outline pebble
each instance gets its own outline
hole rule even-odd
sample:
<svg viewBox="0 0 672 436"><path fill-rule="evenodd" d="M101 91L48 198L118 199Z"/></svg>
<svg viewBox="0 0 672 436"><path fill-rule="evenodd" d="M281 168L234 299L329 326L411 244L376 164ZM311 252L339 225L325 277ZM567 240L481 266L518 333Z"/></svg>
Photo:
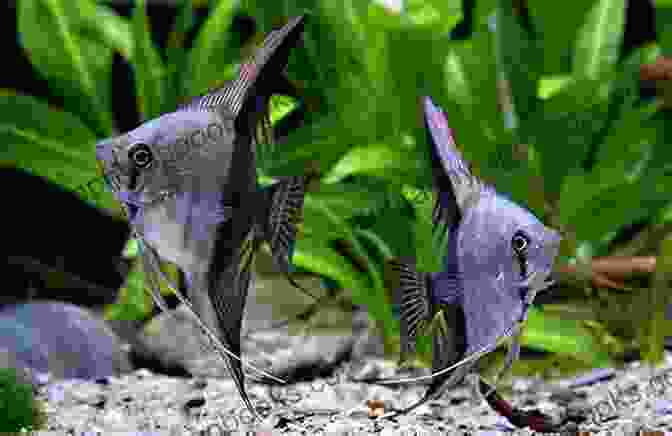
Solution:
<svg viewBox="0 0 672 436"><path fill-rule="evenodd" d="M384 435L443 434L459 429L477 434L531 435L528 430L515 429L506 419L499 416L484 403L474 407L464 398L469 398L469 387L462 385L406 415L382 420L369 417L367 403L387 409L398 407L424 394L424 387L398 388L363 383L347 382L330 384L324 379L279 387L274 393L267 384L247 383L252 402L268 417L256 430L282 434L379 434ZM242 429L248 421L231 379L216 378L193 380L154 374L146 370L137 370L130 374L109 378L109 384L105 385L83 380L56 380L39 388L38 398L47 401L48 430L65 433L83 434L84 430L98 431L104 434L114 432L173 431L177 434L190 434L207 428ZM585 399L575 398L567 406L566 398L555 397L549 392L560 389L552 384L544 388L536 386L535 390L506 396L519 408L524 398L536 398L535 408L552 415L573 414L586 419L577 426L580 431L631 430L638 428L653 430L672 430L672 402L665 400L642 400L626 410L617 410L615 419L596 423L591 419L592 407L606 396L606 388L627 379L627 371L617 370L612 379L580 388L588 392ZM334 377L338 380L350 368L342 368ZM647 377L636 382L642 388L648 383ZM193 409L186 414L185 408Z"/></svg>

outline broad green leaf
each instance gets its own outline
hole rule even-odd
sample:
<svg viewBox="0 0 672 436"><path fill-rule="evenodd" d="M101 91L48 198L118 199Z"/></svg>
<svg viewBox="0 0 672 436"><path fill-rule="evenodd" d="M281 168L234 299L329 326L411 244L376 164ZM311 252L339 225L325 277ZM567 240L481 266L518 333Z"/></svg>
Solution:
<svg viewBox="0 0 672 436"><path fill-rule="evenodd" d="M543 51L544 66L543 75L552 75L567 74L571 72L572 55L578 30L581 26L587 12L596 0L573 2L552 2L541 0L527 0L527 4L531 21Z"/></svg>
<svg viewBox="0 0 672 436"><path fill-rule="evenodd" d="M658 216L657 221L660 224L668 223L672 223L672 202L670 202L661 212Z"/></svg>
<svg viewBox="0 0 672 436"><path fill-rule="evenodd" d="M570 75L558 75L556 76L551 76L541 77L538 84L538 89L537 94L539 98L543 99L547 99L551 97L559 92L563 89L570 83L572 79Z"/></svg>
<svg viewBox="0 0 672 436"><path fill-rule="evenodd" d="M443 71L444 75L444 87L450 99L442 99L440 95L432 95L433 99L444 108L458 145L464 152L466 158L476 165L480 165L488 161L489 157L495 153L498 144L509 142L511 133L505 130L503 116L498 105L497 72L495 60L495 49L492 36L486 27L479 27L472 38L468 40L451 43L449 55L444 57ZM425 132L422 132L424 142Z"/></svg>
<svg viewBox="0 0 672 436"><path fill-rule="evenodd" d="M325 206L316 200L315 206L321 209L329 223L335 227L342 229L346 236L345 240L352 247L354 255L362 259L367 265L366 271L371 281L367 294L366 300L375 301L376 305L372 307L367 301L365 302L372 317L378 321L383 329L386 338L390 338L394 334L394 330L397 324L393 317L389 303L387 300L386 291L381 271L374 267L375 264L362 245L357 239L349 225ZM364 297L360 296L363 301Z"/></svg>
<svg viewBox="0 0 672 436"><path fill-rule="evenodd" d="M354 231L356 236L361 238L366 241L376 249L377 253L377 258L381 260L385 260L394 257L394 253L391 247L378 235L373 231L357 228L355 228Z"/></svg>
<svg viewBox="0 0 672 436"><path fill-rule="evenodd" d="M145 292L144 272L141 267L142 263L137 260L127 278L125 285L120 289L117 300L114 304L108 305L105 309L105 318L109 320L138 320L143 319L151 313L153 306L153 301L148 292Z"/></svg>
<svg viewBox="0 0 672 436"><path fill-rule="evenodd" d="M95 153L95 135L74 115L53 108L31 96L19 95L1 95L0 100L0 133L3 145L0 149L0 160L5 164L14 165L50 179L64 187L72 189L96 176Z"/></svg>
<svg viewBox="0 0 672 436"><path fill-rule="evenodd" d="M608 366L611 362L609 355L587 330L574 320L564 320L556 314L539 311L536 307L531 307L521 340L523 345L548 351L572 356L577 359L591 364L595 367Z"/></svg>
<svg viewBox="0 0 672 436"><path fill-rule="evenodd" d="M582 26L579 30L574 50L573 66L572 71L575 76L596 79L602 74L612 70L617 62L623 39L625 24L625 0L596 0L585 18Z"/></svg>
<svg viewBox="0 0 672 436"><path fill-rule="evenodd" d="M214 84L226 79L224 75L227 66L235 61L239 54L231 42L232 34L230 29L237 2L233 0L220 0L200 29L190 53L189 66L189 82L186 88L191 96L203 94L209 90Z"/></svg>
<svg viewBox="0 0 672 436"><path fill-rule="evenodd" d="M135 7L132 18L133 24L134 50L133 63L138 102L138 109L143 121L158 117L162 112L164 101L164 85L165 67L151 39L148 20L145 8L145 0L136 0Z"/></svg>
<svg viewBox="0 0 672 436"><path fill-rule="evenodd" d="M542 101L536 118L534 143L541 159L541 174L543 174L545 191L554 200L560 193L564 177L573 170L580 167L586 158L591 144L607 124L609 117L608 107L609 82L582 80L569 83L552 97Z"/></svg>
<svg viewBox="0 0 672 436"><path fill-rule="evenodd" d="M271 109L270 118L272 125L278 121L289 114L291 112L297 107L297 102L290 97L278 95L271 96L270 103L269 102Z"/></svg>
<svg viewBox="0 0 672 436"><path fill-rule="evenodd" d="M404 186L402 192L414 209L415 220L413 226L413 231L415 238L415 256L417 268L421 271L430 272L436 272L442 269L441 260L440 256L437 256L436 248L433 243L434 239L433 237L432 214L433 208L432 193L428 191L422 191L409 186Z"/></svg>
<svg viewBox="0 0 672 436"><path fill-rule="evenodd" d="M174 110L180 100L189 94L185 86L188 70L189 53L185 45L187 35L191 30L195 24L194 4L192 0L182 0L182 4L179 9L178 13L169 35L166 48L166 53L167 85L165 90L166 94L163 112L168 112Z"/></svg>
<svg viewBox="0 0 672 436"><path fill-rule="evenodd" d="M368 299L368 294L366 291L369 287L368 282L363 274L355 270L354 266L333 249L321 243L322 241L309 238L301 238L297 240L292 259L292 263L298 267L320 274L336 281L342 288L352 290L354 296L368 301L369 304L376 304L373 300Z"/></svg>
<svg viewBox="0 0 672 436"><path fill-rule="evenodd" d="M83 33L89 34L107 46L119 52L125 60L131 61L133 54L133 33L131 28L131 24L127 18L121 16L109 7L99 4L92 6L93 2L86 0L71 3L79 13L79 30Z"/></svg>
<svg viewBox="0 0 672 436"><path fill-rule="evenodd" d="M264 159L261 163L269 166L263 168L264 173L271 176L277 176L303 173L307 161L314 161L319 163L319 172L324 173L347 152L351 144L348 132L343 129L341 120L336 116L323 116L300 129L293 131L279 143L275 144L268 159Z"/></svg>
<svg viewBox="0 0 672 436"><path fill-rule="evenodd" d="M354 183L337 183L333 184L322 184L317 192L312 192L306 195L316 198L341 218L346 220L359 215L366 215L375 214L382 211L385 205L387 193L383 191L367 189L367 187Z"/></svg>
<svg viewBox="0 0 672 436"><path fill-rule="evenodd" d="M406 0L403 15L409 19L412 24L423 26L427 26L437 33L442 34L448 33L462 18L462 2L458 0Z"/></svg>
<svg viewBox="0 0 672 436"><path fill-rule="evenodd" d="M139 242L134 238L130 238L127 243L124 249L123 253L123 257L128 258L134 258L139 256L139 245L138 247Z"/></svg>
<svg viewBox="0 0 672 436"><path fill-rule="evenodd" d="M512 100L512 115L516 121L511 127L519 130L518 143L529 143L528 136L532 133L530 123L534 123L533 116L537 110L537 88L540 75L543 68L543 57L539 46L533 35L522 27L520 19L515 16L512 0L500 0L496 15L495 36L497 69L504 74L498 77L499 86L504 88L500 93L500 106L505 111L509 110L502 100L505 92L510 93ZM508 86L510 90L504 90ZM520 122L520 126L515 124Z"/></svg>
<svg viewBox="0 0 672 436"><path fill-rule="evenodd" d="M394 181L403 180L417 176L421 170L424 163L421 159L408 151L395 148L385 144L373 144L365 146L351 148L324 178L324 183L334 183L354 174L362 174L378 176Z"/></svg>
<svg viewBox="0 0 672 436"><path fill-rule="evenodd" d="M663 55L670 56L672 53L672 32L669 27L672 23L672 2L666 1L669 4L660 5L661 1L656 1L655 13L655 17L657 40L660 45L661 49Z"/></svg>
<svg viewBox="0 0 672 436"><path fill-rule="evenodd" d="M49 82L50 87L56 92L63 96L69 109L81 117L101 136L110 136L112 131L112 119L104 97L101 98L101 88L109 87L107 81L101 82L101 77L109 75L110 49L101 44L75 32L78 19L65 13L70 10L62 0L22 0L17 7L17 20L22 43L32 64ZM99 56L92 58L94 51ZM109 94L109 90L102 91Z"/></svg>
<svg viewBox="0 0 672 436"><path fill-rule="evenodd" d="M572 224L579 240L589 241L595 244L604 243L604 238L624 227L656 213L666 206L669 201L669 187L672 182L672 174L666 174L664 169L647 171L633 181L624 181L620 184L603 190L586 202L574 213L563 218L564 222Z"/></svg>

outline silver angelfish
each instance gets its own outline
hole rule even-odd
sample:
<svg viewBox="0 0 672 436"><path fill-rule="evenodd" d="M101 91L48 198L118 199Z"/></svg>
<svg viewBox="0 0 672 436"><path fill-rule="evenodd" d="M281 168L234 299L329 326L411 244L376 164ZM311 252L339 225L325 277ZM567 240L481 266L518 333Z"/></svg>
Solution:
<svg viewBox="0 0 672 436"><path fill-rule="evenodd" d="M424 116L434 167L434 183L438 193L433 216L435 228L442 226L447 232L447 245L442 271L433 273L417 272L411 261L391 260L388 271L394 271L395 301L400 310L402 360L414 350L418 331L424 326L432 326L433 348L432 375L404 380L383 380L378 383L395 384L431 378L432 382L424 397L400 413L406 413L461 382L472 369L478 358L492 351L503 339L512 338L505 364L498 376L510 368L519 355L519 328L525 320L535 294L553 283L550 277L561 239L560 234L542 223L529 211L500 194L473 175L456 147L444 112L426 96L424 100Z"/></svg>
<svg viewBox="0 0 672 436"><path fill-rule="evenodd" d="M282 28L270 32L249 62L244 63L237 78L212 93L195 98L175 111L146 122L133 130L97 144L97 156L111 191L125 208L136 237L142 242L145 270L161 274L159 258L172 262L180 268L186 279L186 300L176 288L175 293L197 316L197 320L226 362L244 404L255 418L259 418L246 393L241 362L241 324L252 273L251 268L255 253L264 239L269 243L276 265L283 271L289 271L293 246L303 205L305 181L303 176L280 177L277 183L266 189L260 189L257 180L255 151L257 127L270 98L286 81L283 75L291 50L300 40L306 17L300 16L289 20ZM158 291L156 277L149 275L153 299L165 311L165 302ZM246 364L266 376L278 381L282 380Z"/></svg>

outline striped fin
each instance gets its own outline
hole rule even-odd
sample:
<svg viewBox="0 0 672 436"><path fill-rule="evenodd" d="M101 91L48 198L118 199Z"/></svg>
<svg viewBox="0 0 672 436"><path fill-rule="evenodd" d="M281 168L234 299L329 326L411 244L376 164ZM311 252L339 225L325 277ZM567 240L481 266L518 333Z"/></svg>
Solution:
<svg viewBox="0 0 672 436"><path fill-rule="evenodd" d="M275 265L286 277L293 286L315 299L315 295L298 284L290 275L292 267L291 262L298 232L297 226L302 220L304 201L308 176L289 176L287 177L280 177L280 181L264 190L265 199L261 219L265 238L270 245L272 257Z"/></svg>
<svg viewBox="0 0 672 436"><path fill-rule="evenodd" d="M297 235L297 225L302 219L306 177L302 176L283 177L279 182L267 188L266 195L270 206L267 210L267 215L263 217L266 231L265 237L271 248L272 256L277 267L284 272L289 272L291 265L291 259Z"/></svg>
<svg viewBox="0 0 672 436"><path fill-rule="evenodd" d="M243 107L247 102L251 89L256 85L264 87L269 86L264 83L270 74L274 76L280 75L286 66L289 55L289 50L295 46L303 30L305 20L305 16L301 15L290 20L282 28L270 32L264 40L261 46L254 54L252 59L242 64L237 78L229 82L219 90L204 96L196 97L186 104L180 107L181 110L219 110L223 108L223 112L236 117L243 111Z"/></svg>
<svg viewBox="0 0 672 436"><path fill-rule="evenodd" d="M386 271L389 275L387 282L393 289L393 304L399 308L401 339L401 361L405 361L410 353L415 353L416 340L418 329L431 318L431 302L429 274L417 272L410 263L402 262L396 259L387 260Z"/></svg>

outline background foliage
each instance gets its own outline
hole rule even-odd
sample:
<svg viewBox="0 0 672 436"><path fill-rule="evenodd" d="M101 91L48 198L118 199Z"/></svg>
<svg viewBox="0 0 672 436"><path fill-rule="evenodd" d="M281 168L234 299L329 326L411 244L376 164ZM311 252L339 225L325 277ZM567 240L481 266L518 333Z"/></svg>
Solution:
<svg viewBox="0 0 672 436"><path fill-rule="evenodd" d="M669 290L670 245L640 244L643 236L655 234L657 242L669 233L672 220L672 149L669 145L669 113L660 109L661 100L640 98L640 67L670 52L672 37L672 2L656 1L658 41L623 54L626 0L594 0L583 2L527 1L477 0L470 32L465 35L461 0L408 0L400 11L374 1L252 0L210 2L206 20L196 27L194 2L184 0L162 49L149 29L145 0L136 0L131 18L121 16L103 2L91 0L19 0L17 11L19 39L33 66L63 100L64 108L55 108L44 100L5 89L0 96L1 162L20 166L79 192L87 200L116 214L120 211L96 173L94 142L119 132L111 110L112 89L111 72L114 53L132 68L138 123L174 109L178 101L207 91L235 75L247 41L230 29L236 15L247 14L257 21L255 42L280 18L309 13L303 46L294 52L287 74L303 91L303 103L285 97L272 100L274 128L290 130L280 145L261 145L260 179L266 183L275 175L303 172L310 163L320 169L320 184L306 197L303 229L292 259L299 270L318 274L357 303L366 305L393 353L398 343L398 328L384 281L383 263L387 257L416 254L423 269L436 269L436 247L428 223L432 195L427 146L418 102L420 96L431 95L446 111L460 147L480 175L565 234L559 264L579 275L591 275L591 258L623 253L659 256L655 280L637 279L616 290L589 283L563 283L532 310L524 336L525 346L548 352L527 371L613 364L632 350L641 350L652 363L658 361L668 323L664 316ZM145 291L141 268L137 264L116 304L107 311L110 318L144 317L153 307ZM289 120L300 111L306 118L302 128L288 129ZM131 240L126 256L138 256Z"/></svg>

